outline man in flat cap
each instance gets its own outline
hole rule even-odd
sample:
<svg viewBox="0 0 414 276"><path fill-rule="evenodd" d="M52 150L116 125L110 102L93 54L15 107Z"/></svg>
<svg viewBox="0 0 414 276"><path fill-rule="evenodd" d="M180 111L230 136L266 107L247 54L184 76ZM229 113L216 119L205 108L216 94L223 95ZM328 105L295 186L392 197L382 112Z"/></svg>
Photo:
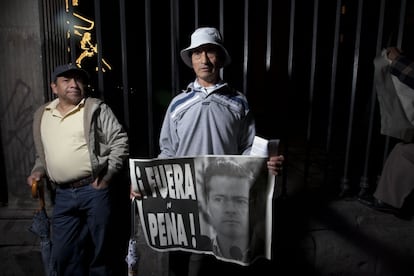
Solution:
<svg viewBox="0 0 414 276"><path fill-rule="evenodd" d="M34 114L33 127L33 134L36 151L36 162L26 183L30 186L46 177L56 189L56 195L52 221L52 253L50 267L58 275L112 275L113 254L110 250L111 239L110 230L112 208L111 203L111 186L118 184L113 182L114 178L122 169L129 155L129 147L127 134L108 105L99 99L87 97L86 93L89 77L87 72L70 63L56 67L52 75L51 89L57 97L53 100L41 106ZM93 244L90 245L89 237Z"/></svg>

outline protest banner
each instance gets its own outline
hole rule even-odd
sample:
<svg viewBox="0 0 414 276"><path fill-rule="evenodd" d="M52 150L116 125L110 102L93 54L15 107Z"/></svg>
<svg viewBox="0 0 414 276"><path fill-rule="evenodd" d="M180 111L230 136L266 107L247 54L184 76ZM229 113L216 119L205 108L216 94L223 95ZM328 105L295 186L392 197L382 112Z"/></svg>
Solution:
<svg viewBox="0 0 414 276"><path fill-rule="evenodd" d="M274 185L274 177L268 173L266 162L268 158L259 156L223 155L224 156L206 155L207 156L158 159L130 159L130 171L131 183L133 190L140 192L142 197L136 201L139 215L147 244L156 251L169 251L178 250L215 255L219 259L244 265L248 265L260 257L271 259L272 204Z"/></svg>

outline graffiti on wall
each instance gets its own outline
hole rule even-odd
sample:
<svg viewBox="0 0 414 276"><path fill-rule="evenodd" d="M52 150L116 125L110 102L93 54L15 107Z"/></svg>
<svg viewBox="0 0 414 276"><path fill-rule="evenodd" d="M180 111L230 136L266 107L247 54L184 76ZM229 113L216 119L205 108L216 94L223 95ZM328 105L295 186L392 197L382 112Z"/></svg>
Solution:
<svg viewBox="0 0 414 276"><path fill-rule="evenodd" d="M9 153L4 155L4 159L10 199L9 202L17 198L30 199L29 192L25 183L26 178L30 171L34 162L35 155L34 145L32 135L32 120L33 114L37 106L31 87L21 79L17 79L10 94L6 96L5 101L0 114L2 134L2 143L3 149Z"/></svg>

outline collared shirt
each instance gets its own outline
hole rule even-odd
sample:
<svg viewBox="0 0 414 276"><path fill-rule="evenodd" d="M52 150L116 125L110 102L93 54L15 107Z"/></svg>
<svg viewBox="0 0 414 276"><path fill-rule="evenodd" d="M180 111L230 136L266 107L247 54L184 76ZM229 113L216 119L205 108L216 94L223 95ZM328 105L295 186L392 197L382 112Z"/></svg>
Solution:
<svg viewBox="0 0 414 276"><path fill-rule="evenodd" d="M220 82L212 86L208 87L204 87L199 84L197 80L195 80L194 83L194 89L205 92L207 94L209 94L217 89L221 87L226 84L224 82Z"/></svg>
<svg viewBox="0 0 414 276"><path fill-rule="evenodd" d="M196 88L197 83L193 82L188 85L187 90L177 95L171 102L166 113L161 130L159 143L161 151L158 157L160 158L186 156L194 156L210 154L214 154L218 155L225 154L230 155L235 154L249 154L255 135L255 124L253 116L250 111L245 95L230 87L225 83L218 84L208 95L209 89L202 91L201 87Z"/></svg>
<svg viewBox="0 0 414 276"><path fill-rule="evenodd" d="M58 183L63 183L85 177L91 174L91 162L83 127L84 127L84 99L66 115L62 116L56 108L60 99L55 99L46 107L42 117L41 126L41 137L44 147L47 166L48 170L48 174L51 180Z"/></svg>

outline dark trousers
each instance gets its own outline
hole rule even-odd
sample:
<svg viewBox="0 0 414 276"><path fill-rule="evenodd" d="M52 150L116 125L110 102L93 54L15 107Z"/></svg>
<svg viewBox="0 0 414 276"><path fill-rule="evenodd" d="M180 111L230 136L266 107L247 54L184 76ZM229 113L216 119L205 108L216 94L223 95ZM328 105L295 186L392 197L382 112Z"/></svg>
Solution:
<svg viewBox="0 0 414 276"><path fill-rule="evenodd" d="M98 190L89 185L77 188L67 188L65 189L57 188L56 193L56 200L53 213L52 222L52 264L58 275L111 275L110 260L110 241L109 230L111 214L111 201L109 195L109 188Z"/></svg>

